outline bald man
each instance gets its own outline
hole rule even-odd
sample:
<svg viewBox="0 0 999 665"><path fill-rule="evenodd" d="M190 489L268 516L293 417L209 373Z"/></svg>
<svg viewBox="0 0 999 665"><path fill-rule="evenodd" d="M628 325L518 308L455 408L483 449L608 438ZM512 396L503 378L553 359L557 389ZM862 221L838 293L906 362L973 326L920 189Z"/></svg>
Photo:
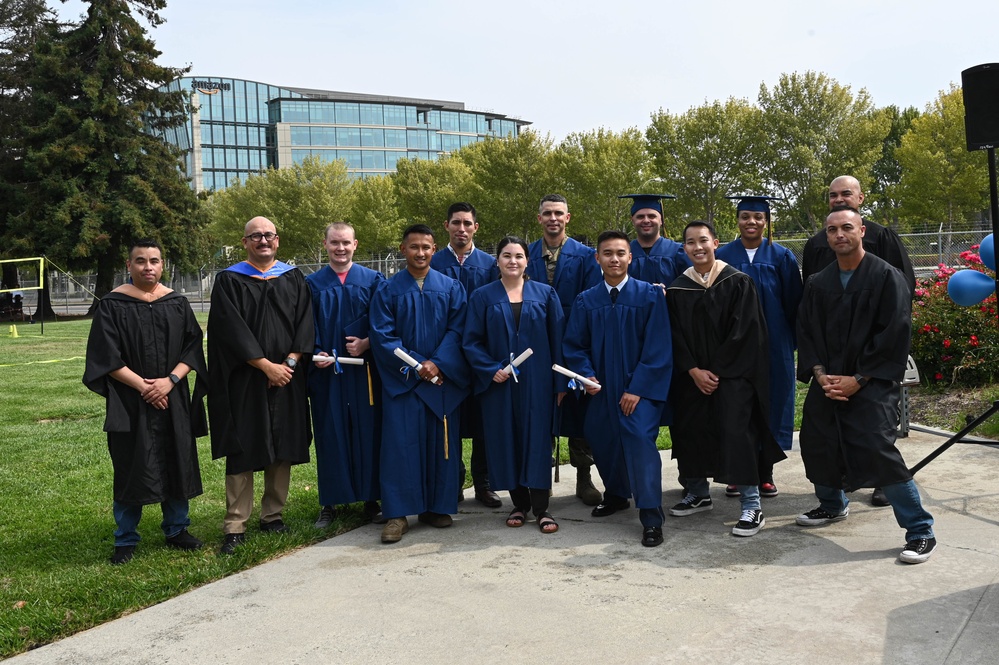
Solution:
<svg viewBox="0 0 999 665"><path fill-rule="evenodd" d="M263 469L265 486L260 507L260 531L278 533L288 530L281 517L289 491L291 465L308 462L311 433L307 397L306 366L314 347L314 328L311 297L302 272L276 258L280 240L274 223L263 217L255 217L246 224L242 241L248 259L218 273L212 290L208 329L209 394L208 401L213 459L226 458L226 514L223 524L224 540L220 552L231 555L243 542L253 505L253 471Z"/></svg>

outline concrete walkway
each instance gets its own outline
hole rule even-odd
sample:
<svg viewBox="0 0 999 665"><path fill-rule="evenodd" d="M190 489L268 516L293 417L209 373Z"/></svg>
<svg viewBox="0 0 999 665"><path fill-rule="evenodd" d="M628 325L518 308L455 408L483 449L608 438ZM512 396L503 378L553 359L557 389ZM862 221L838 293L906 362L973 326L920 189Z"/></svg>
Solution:
<svg viewBox="0 0 999 665"><path fill-rule="evenodd" d="M635 509L597 520L573 497L572 468L564 467L551 507L562 528L556 535L542 536L533 521L516 530L503 525L510 502L492 512L467 499L452 529L436 530L417 523L398 545L380 544L380 527L370 525L204 587L145 610L9 660L12 665L67 663L233 664L316 663L594 663L797 663L999 663L999 448L959 443L916 476L927 508L934 514L939 547L930 562L912 567L895 561L904 540L890 509L869 506L870 490L855 493L848 520L810 530L794 525L795 515L817 506L796 451L775 468L780 497L764 500L766 528L748 540L730 536L739 504L714 485L715 510L682 518L667 517L665 545L648 550L639 544L641 530ZM910 467L945 440L915 431L898 443ZM666 507L679 500L675 465L665 454L664 476Z"/></svg>

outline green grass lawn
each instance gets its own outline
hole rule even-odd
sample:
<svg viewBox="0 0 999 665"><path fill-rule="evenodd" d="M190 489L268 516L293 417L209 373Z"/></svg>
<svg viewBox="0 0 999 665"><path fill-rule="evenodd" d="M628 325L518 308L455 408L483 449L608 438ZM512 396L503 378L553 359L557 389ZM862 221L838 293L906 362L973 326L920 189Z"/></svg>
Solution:
<svg viewBox="0 0 999 665"><path fill-rule="evenodd" d="M161 516L159 506L146 506L139 530L142 539L135 558L125 566L113 567L106 561L113 551L112 468L103 431L104 401L81 384L89 320L46 323L43 337L40 325L17 324L19 338L10 338L7 323L0 330L0 421L3 425L0 458L0 658L7 657L157 603L204 584L363 524L359 503L339 518L328 531L318 532L311 526L319 511L315 463L294 466L285 519L291 531L283 535L261 534L252 518L246 544L231 558L217 555L222 539L221 523L225 508L224 460L212 461L208 437L199 440L200 462L205 493L191 501L191 532L207 544L197 553L166 549L159 526ZM259 505L263 479L258 473L255 505ZM668 448L668 432L663 430L659 447ZM471 445L466 440L463 451L467 468ZM561 447L563 464L569 461L564 438ZM198 314L204 328L208 315Z"/></svg>
<svg viewBox="0 0 999 665"><path fill-rule="evenodd" d="M104 400L86 389L81 382L89 320L46 323L44 337L38 325L18 324L19 338L10 338L8 323L0 327L0 510L0 658L10 656L162 601L196 587L361 525L360 504L343 514L326 533L312 528L319 507L314 463L294 467L285 518L291 532L281 535L261 534L252 518L247 543L231 558L216 554L222 539L221 522L224 512L224 461L212 461L208 437L198 441L205 494L191 501L191 532L207 543L201 552L181 552L164 547L158 506L149 506L139 529L143 540L132 563L114 568L106 562L113 550L112 471L103 430ZM669 430L662 429L658 443L661 450L670 448ZM805 386L799 385L796 419L798 429ZM564 438L560 447L561 463L569 462ZM464 453L467 467L471 446L466 442ZM257 505L263 480L258 475ZM203 327L208 315L198 314ZM562 478L562 482L574 482L574 476Z"/></svg>

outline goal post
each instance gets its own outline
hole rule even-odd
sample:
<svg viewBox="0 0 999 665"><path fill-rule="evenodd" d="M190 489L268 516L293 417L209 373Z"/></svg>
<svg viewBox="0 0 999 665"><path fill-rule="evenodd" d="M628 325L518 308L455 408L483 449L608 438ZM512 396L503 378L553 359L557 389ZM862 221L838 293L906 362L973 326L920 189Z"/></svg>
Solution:
<svg viewBox="0 0 999 665"><path fill-rule="evenodd" d="M18 291L41 290L44 288L44 267L45 257L29 257L31 258L11 259L0 259L0 268L6 264L28 264L37 271L37 285L33 286L25 286L23 282L27 281L21 279L21 268L16 268L18 272L18 286L9 288L0 288L0 293L8 293Z"/></svg>

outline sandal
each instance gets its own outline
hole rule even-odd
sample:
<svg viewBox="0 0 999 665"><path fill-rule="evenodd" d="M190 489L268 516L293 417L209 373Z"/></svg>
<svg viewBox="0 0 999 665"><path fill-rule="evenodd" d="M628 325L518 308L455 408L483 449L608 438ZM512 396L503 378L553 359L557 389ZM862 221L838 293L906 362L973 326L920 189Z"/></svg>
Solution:
<svg viewBox="0 0 999 665"><path fill-rule="evenodd" d="M537 516L537 521L540 531L544 534L553 534L559 530L559 525L554 519L551 513L546 511Z"/></svg>
<svg viewBox="0 0 999 665"><path fill-rule="evenodd" d="M514 528L523 526L526 520L526 514L528 511L518 508L514 508L509 515L506 521L506 526Z"/></svg>

